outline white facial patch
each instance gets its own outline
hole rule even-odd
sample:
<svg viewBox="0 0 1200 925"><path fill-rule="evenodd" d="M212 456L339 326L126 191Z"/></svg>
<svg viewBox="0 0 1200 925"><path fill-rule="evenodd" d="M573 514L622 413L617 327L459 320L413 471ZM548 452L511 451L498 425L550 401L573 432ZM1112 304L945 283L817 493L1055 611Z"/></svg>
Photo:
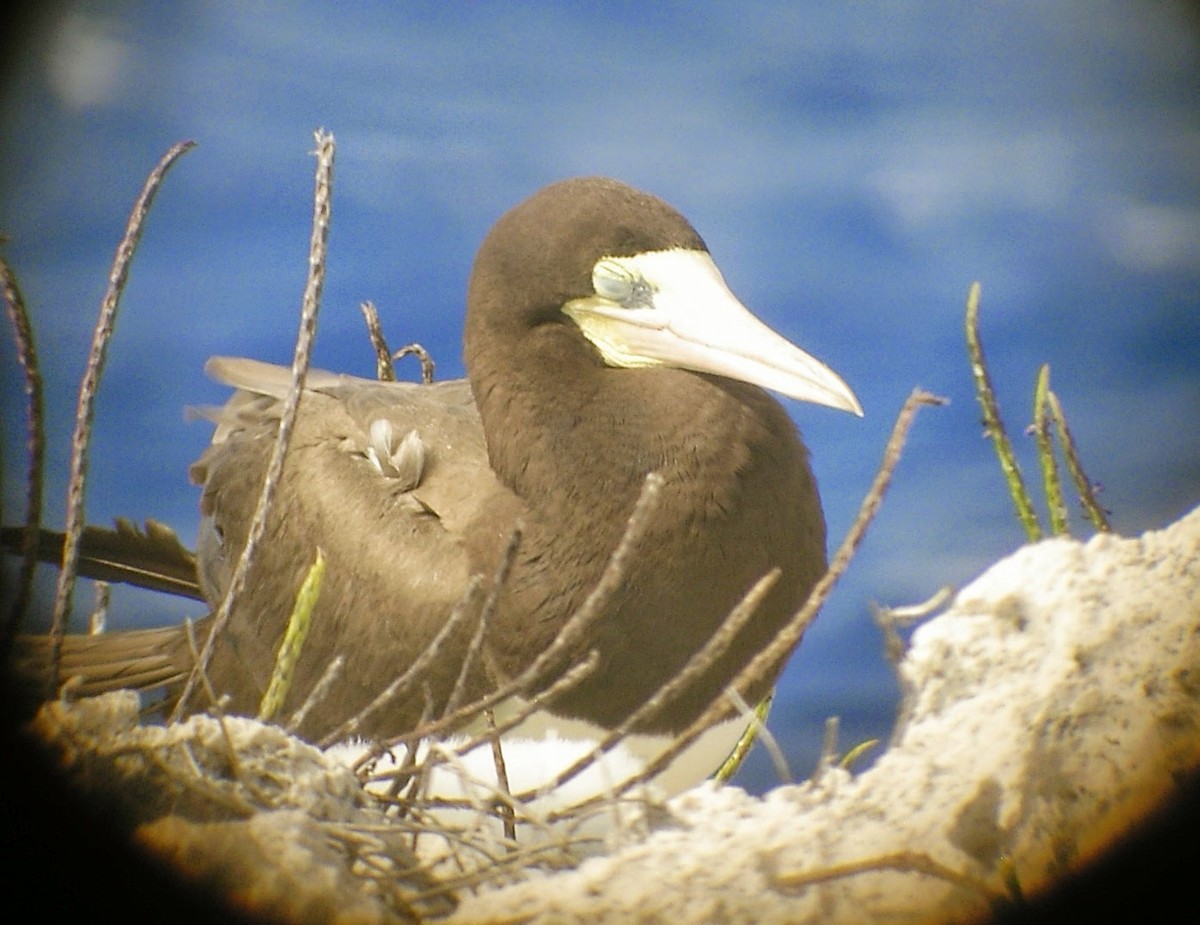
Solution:
<svg viewBox="0 0 1200 925"><path fill-rule="evenodd" d="M660 309L662 301L689 303L712 297L713 284L735 302L710 255L703 251L672 249L622 257L603 257L595 265L591 278L596 295L571 301L562 307L600 352L608 365L626 368L673 365L669 360L640 349L638 338L630 336L639 328L649 331L670 331L671 313Z"/></svg>
<svg viewBox="0 0 1200 925"><path fill-rule="evenodd" d="M593 295L568 301L562 308L597 349L608 366L623 368L666 366L723 376L780 392L790 397L862 414L853 392L833 371L762 323L731 292L707 251L677 248L622 257L606 256L597 261L592 271Z"/></svg>

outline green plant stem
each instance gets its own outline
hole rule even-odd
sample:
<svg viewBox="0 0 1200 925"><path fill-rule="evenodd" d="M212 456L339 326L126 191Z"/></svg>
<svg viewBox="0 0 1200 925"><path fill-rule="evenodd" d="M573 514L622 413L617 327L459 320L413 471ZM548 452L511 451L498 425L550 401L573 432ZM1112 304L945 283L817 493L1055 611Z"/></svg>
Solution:
<svg viewBox="0 0 1200 925"><path fill-rule="evenodd" d="M970 287L966 308L966 336L972 372L978 400L982 409L985 432L991 439L1003 472L1020 521L1030 542L1042 539L1043 531L1033 507L1009 440L1000 418L998 406L988 372L978 331L981 285L975 281Z"/></svg>
<svg viewBox="0 0 1200 925"><path fill-rule="evenodd" d="M273 720L282 708L291 686L297 664L311 626L312 611L319 597L326 566L326 560L322 550L318 546L314 559L298 592L277 654L270 681L261 701L258 716L259 720L268 721Z"/></svg>
<svg viewBox="0 0 1200 925"><path fill-rule="evenodd" d="M1052 426L1048 409L1049 381L1049 364L1043 364L1039 370L1035 390L1033 427L1053 536L1069 535L1070 529L1067 509L1063 499L1062 488L1050 430Z"/></svg>
<svg viewBox="0 0 1200 925"><path fill-rule="evenodd" d="M1067 467L1078 492L1086 515L1098 532L1111 532L1112 528L1103 509L1096 500L1093 484L1084 471L1076 446L1068 426L1064 411L1056 394L1048 390L1047 401L1058 431Z"/></svg>

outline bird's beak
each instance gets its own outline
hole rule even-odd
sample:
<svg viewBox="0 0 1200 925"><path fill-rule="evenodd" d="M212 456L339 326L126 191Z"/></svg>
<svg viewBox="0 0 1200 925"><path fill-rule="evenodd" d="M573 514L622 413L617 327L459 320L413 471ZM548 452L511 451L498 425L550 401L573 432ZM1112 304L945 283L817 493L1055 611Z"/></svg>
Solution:
<svg viewBox="0 0 1200 925"><path fill-rule="evenodd" d="M861 407L850 387L831 369L781 336L755 317L729 289L710 255L706 251L677 249L645 253L629 257L605 258L597 263L592 277L597 294L565 303L563 310L595 345L609 365L623 367L669 366L718 375L750 383L793 398L863 415Z"/></svg>

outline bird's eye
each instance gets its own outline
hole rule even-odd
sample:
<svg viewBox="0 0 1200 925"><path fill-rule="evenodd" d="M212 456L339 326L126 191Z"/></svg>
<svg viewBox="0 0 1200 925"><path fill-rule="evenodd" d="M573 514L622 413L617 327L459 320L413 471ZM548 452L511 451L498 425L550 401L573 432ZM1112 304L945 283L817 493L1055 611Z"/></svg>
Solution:
<svg viewBox="0 0 1200 925"><path fill-rule="evenodd" d="M602 259L594 267L592 277L593 286L596 293L603 298L622 304L628 302L634 293L637 277L630 269L615 260Z"/></svg>

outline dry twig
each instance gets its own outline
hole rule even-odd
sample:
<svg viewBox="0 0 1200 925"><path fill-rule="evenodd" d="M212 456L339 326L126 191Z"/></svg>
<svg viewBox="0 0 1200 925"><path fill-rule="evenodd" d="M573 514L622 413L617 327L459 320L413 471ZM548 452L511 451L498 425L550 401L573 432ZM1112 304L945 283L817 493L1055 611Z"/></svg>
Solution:
<svg viewBox="0 0 1200 925"><path fill-rule="evenodd" d="M118 305L125 286L132 258L140 239L146 217L166 173L179 157L195 146L193 141L184 141L171 147L148 176L134 205L123 237L118 246L101 306L80 387L72 441L65 519L63 557L58 577L51 627L50 684L49 697L57 687L62 653L62 641L71 607L81 535L85 525L84 494L95 400L110 340L114 329Z"/></svg>
<svg viewBox="0 0 1200 925"><path fill-rule="evenodd" d="M431 356L420 343L412 343L401 348L392 354L392 359L397 361L408 355L416 355L420 361L422 372L422 383L431 384L434 380L435 364Z"/></svg>
<svg viewBox="0 0 1200 925"><path fill-rule="evenodd" d="M93 588L93 602L88 621L88 634L97 636L105 631L111 596L111 585L105 581L95 581Z"/></svg>
<svg viewBox="0 0 1200 925"><path fill-rule="evenodd" d="M497 606L500 595L506 584L520 546L522 535L522 529L519 523L511 533L489 593L483 604L474 633L467 647L454 685L442 711L443 715L453 712L459 705L464 692L467 688L468 679L480 656L488 628Z"/></svg>
<svg viewBox="0 0 1200 925"><path fill-rule="evenodd" d="M885 449L883 461L852 525L825 573L813 589L804 605L767 648L763 649L750 661L729 686L736 690L745 689L794 647L845 570L863 538L883 499L916 413L921 406L945 404L945 400L919 389L913 391L900 411ZM662 753L639 774L616 787L613 796L619 796L657 776L687 747L706 730L729 714L730 707L725 697L721 696L675 740L671 747Z"/></svg>
<svg viewBox="0 0 1200 925"><path fill-rule="evenodd" d="M604 754L616 747L633 729L653 716L714 663L725 651L753 615L761 601L778 580L780 570L774 569L754 584L701 650L694 654L679 672L662 685L648 700L608 734L594 749L556 776L553 782L540 790L541 796L560 787L583 772ZM533 798L540 793L531 792L518 795L519 800Z"/></svg>
<svg viewBox="0 0 1200 925"><path fill-rule="evenodd" d="M582 643L590 627L602 614L606 605L623 581L631 560L659 504L663 478L653 471L647 475L638 499L628 520L622 537L609 559L604 572L576 613L569 619L550 646L522 673L489 694L430 723L389 741L387 747L410 743L459 726L511 696L527 694L530 687L542 679L548 670L567 656Z"/></svg>
<svg viewBox="0 0 1200 925"><path fill-rule="evenodd" d="M474 576L468 583L444 624L422 653L412 664L369 704L318 743L322 748L353 736L370 715L389 703L419 680L425 671L439 654L448 638L475 613L474 602L481 590L482 580ZM381 755L389 746L380 745L360 761L360 765Z"/></svg>
<svg viewBox="0 0 1200 925"><path fill-rule="evenodd" d="M499 735L495 734L496 726L494 712L488 709L485 713L485 719L491 741L491 748L498 787L510 799L497 804L497 809L503 822L505 838L512 842L515 851L516 832L514 808L511 801L512 795L501 743Z"/></svg>
<svg viewBox="0 0 1200 925"><path fill-rule="evenodd" d="M321 676L308 694L304 702L292 715L284 727L290 734L301 726L311 709L324 700L335 682L340 676L345 664L345 656L339 653L327 664Z"/></svg>
<svg viewBox="0 0 1200 925"><path fill-rule="evenodd" d="M381 381L392 381L396 380L391 354L385 338L377 309L373 302L368 300L361 303L360 308L364 316L371 342L374 349L376 360L376 378Z"/></svg>
<svg viewBox="0 0 1200 925"><path fill-rule="evenodd" d="M256 508L248 530L247 537L224 598L216 611L210 633L172 713L172 720L181 718L200 674L206 670L218 641L228 622L235 603L244 586L255 551L264 534L275 489L281 475L310 360L324 279L331 208L332 180L335 146L332 134L319 130L315 133L317 164L315 183L313 224L310 245L307 280L303 298L300 326L293 359L291 386L281 409L278 433Z"/></svg>
<svg viewBox="0 0 1200 925"><path fill-rule="evenodd" d="M918 874L937 878L974 893L991 903L995 903L999 898L980 881L970 876L958 872L925 854L911 851L899 851L894 853L856 861L832 865L811 871L772 874L769 879L774 889L787 892L798 892L811 886L847 877L888 870Z"/></svg>
<svg viewBox="0 0 1200 925"><path fill-rule="evenodd" d="M21 540L21 564L17 580L16 592L9 615L0 632L0 658L4 655L18 630L28 607L36 565L43 497L43 468L45 451L44 391L30 316L14 272L5 260L0 257L0 285L16 344L18 361L22 370L26 400L27 436L26 511Z"/></svg>

